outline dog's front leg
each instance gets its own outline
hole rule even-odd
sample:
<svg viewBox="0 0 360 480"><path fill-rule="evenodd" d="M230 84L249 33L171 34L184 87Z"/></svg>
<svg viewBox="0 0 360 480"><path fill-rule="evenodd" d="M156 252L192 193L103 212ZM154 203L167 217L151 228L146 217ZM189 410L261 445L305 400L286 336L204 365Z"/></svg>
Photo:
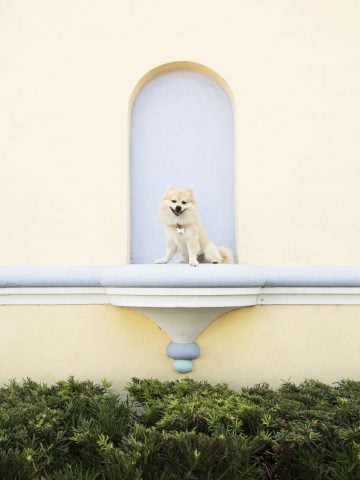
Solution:
<svg viewBox="0 0 360 480"><path fill-rule="evenodd" d="M199 262L197 258L199 254L200 248L200 246L198 242L196 241L190 241L188 245L189 264L196 267L198 264L199 266Z"/></svg>
<svg viewBox="0 0 360 480"><path fill-rule="evenodd" d="M173 241L169 241L167 245L166 255L162 258L154 260L156 264L164 264L168 263L173 256L176 252L177 248L175 242Z"/></svg>

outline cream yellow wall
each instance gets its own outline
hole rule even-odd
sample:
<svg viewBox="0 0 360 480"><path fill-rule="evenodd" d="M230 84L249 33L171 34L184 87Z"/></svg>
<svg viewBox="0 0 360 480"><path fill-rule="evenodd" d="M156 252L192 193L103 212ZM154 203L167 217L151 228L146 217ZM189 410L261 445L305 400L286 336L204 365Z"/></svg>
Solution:
<svg viewBox="0 0 360 480"><path fill-rule="evenodd" d="M104 378L113 380L115 388L122 389L131 376L164 378L170 371L164 347L167 343L167 337L157 326L144 316L131 310L107 306L0 306L0 363L1 367L0 384L12 378L20 378L29 377L38 381L52 382L73 375L78 378L99 381Z"/></svg>
<svg viewBox="0 0 360 480"><path fill-rule="evenodd" d="M359 163L360 85L360 3L355 0L293 0L223 0L104 0L8 0L0 4L0 183L1 236L0 263L65 264L127 263L129 250L128 233L128 172L129 103L136 85L147 72L168 62L187 61L203 64L218 73L230 87L235 109L237 146L236 165L238 256L243 261L268 264L360 263Z"/></svg>
<svg viewBox="0 0 360 480"><path fill-rule="evenodd" d="M74 375L78 378L99 381L103 378L111 380L117 390L122 391L131 377L155 377L162 380L184 378L172 369L172 363L165 353L168 337L146 317L128 309L106 306L1 306L0 311L0 366L0 384L14 378L30 377L39 381L51 382ZM283 381L290 380L297 383L307 378L316 378L329 383L345 378L360 379L360 357L359 340L360 334L360 306L260 306L240 309L216 320L197 338L202 352L200 358L194 361L194 369L190 377L211 382L226 382L236 388L265 381L276 387Z"/></svg>
<svg viewBox="0 0 360 480"><path fill-rule="evenodd" d="M360 350L359 346L360 330L359 316L360 306L273 306L244 308L230 313L215 321L199 338L201 349L201 357L197 362L195 374L214 382L226 381L235 387L242 385L250 385L261 382L267 382L276 387L286 380L298 383L307 378L315 378L327 383L332 383L344 378L360 379Z"/></svg>

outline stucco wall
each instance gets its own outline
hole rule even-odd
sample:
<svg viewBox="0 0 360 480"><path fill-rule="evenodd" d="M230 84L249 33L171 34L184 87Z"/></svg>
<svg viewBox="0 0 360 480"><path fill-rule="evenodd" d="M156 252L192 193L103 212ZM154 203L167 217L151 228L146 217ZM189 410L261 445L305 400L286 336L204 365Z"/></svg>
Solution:
<svg viewBox="0 0 360 480"><path fill-rule="evenodd" d="M1 306L0 311L0 384L14 377L21 379L28 376L36 380L50 382L72 375L84 379L89 378L99 382L103 377L113 381L115 389L122 390L131 377L170 379L181 378L172 368L172 363L165 353L168 337L143 315L127 309L105 306ZM244 308L227 314L214 321L197 339L202 352L200 358L194 361L194 370L189 376L196 379L214 382L227 382L236 387L266 381L275 386L286 380L298 382L306 378L316 378L329 383L345 378L359 379L360 364L359 339L360 331L360 306L269 306Z"/></svg>
<svg viewBox="0 0 360 480"><path fill-rule="evenodd" d="M0 264L111 264L129 262L129 131L132 101L146 80L180 62L217 78L228 91L235 113L237 252L240 261L265 264L355 264L360 262L359 158L360 90L360 3L354 0L291 1L209 0L104 0L16 0L0 2ZM27 376L48 382L72 374L82 378L109 378L121 389L131 376L178 378L165 354L166 337L151 321L129 310L97 306L4 306L0 308L0 381ZM330 382L345 376L358 378L360 356L357 343L359 306L271 306L243 309L219 319L200 335L201 356L194 364L193 378L243 385L265 380L275 385L282 380L314 377Z"/></svg>
<svg viewBox="0 0 360 480"><path fill-rule="evenodd" d="M315 2L278 0L271 2L239 0L156 1L108 0L104 2L81 0L12 0L0 4L0 145L1 178L0 199L1 221L0 263L67 264L127 263L129 254L129 140L129 118L134 89L149 71L168 62L187 61L204 65L218 73L229 87L235 110L237 220L238 258L243 261L269 264L314 263L360 263L359 165L360 77L359 25L360 5L358 1L319 0Z"/></svg>

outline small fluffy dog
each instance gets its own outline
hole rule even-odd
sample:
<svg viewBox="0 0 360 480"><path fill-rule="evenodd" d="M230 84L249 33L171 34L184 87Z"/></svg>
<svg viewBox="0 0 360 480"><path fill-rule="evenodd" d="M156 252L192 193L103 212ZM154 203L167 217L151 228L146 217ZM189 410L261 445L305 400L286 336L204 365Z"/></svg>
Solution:
<svg viewBox="0 0 360 480"><path fill-rule="evenodd" d="M207 234L199 219L199 216L192 188L180 189L169 186L166 191L161 201L159 213L160 221L164 224L167 237L167 247L166 254L163 258L155 260L155 263L168 263L173 256L178 251L182 257L180 263L188 263L193 266L197 266L200 263L233 263L233 257L231 251L224 247L218 247L209 239Z"/></svg>

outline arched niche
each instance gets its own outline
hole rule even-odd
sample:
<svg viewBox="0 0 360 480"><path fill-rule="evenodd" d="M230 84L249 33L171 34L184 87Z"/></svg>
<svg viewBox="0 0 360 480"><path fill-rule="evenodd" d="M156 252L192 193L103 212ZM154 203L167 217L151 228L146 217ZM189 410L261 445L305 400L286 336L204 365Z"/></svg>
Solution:
<svg viewBox="0 0 360 480"><path fill-rule="evenodd" d="M168 184L179 188L193 186L200 213L200 217L212 240L219 245L226 245L235 252L234 154L234 125L232 104L228 95L218 80L202 71L197 71L184 65L183 67L166 70L161 69L157 75L153 73L136 91L131 110L130 161L131 217L131 263L152 263L154 259L164 255L166 243L164 231L157 217L159 202Z"/></svg>

